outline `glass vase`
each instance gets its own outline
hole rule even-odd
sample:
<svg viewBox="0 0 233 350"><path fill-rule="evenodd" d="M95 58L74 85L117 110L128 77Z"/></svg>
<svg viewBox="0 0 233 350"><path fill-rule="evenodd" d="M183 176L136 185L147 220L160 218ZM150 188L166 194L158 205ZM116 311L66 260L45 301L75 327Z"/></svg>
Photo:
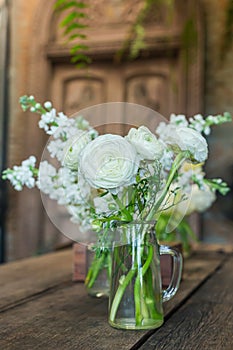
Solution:
<svg viewBox="0 0 233 350"><path fill-rule="evenodd" d="M111 264L111 253L109 249L100 250L96 250L89 246L87 250L87 255L86 259L87 265L87 273L85 281L85 285L88 293L90 296L99 297L97 298L104 297L109 297L110 284Z"/></svg>
<svg viewBox="0 0 233 350"><path fill-rule="evenodd" d="M166 246L158 246L155 234L155 222L150 223L132 222L131 223L123 224L118 228L118 241L114 243L112 258L112 270L109 301L109 321L110 325L116 328L137 330L142 329L152 329L160 327L164 323L163 302L172 298L178 289L181 276L182 266L182 255L174 249ZM171 254L173 261L173 269L171 281L167 289L162 291L160 264L160 254Z"/></svg>

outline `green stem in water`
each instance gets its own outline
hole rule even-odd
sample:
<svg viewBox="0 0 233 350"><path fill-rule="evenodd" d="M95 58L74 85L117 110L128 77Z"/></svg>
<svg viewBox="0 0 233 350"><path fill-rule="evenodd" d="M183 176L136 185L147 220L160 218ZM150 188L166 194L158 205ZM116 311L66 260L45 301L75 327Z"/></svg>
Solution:
<svg viewBox="0 0 233 350"><path fill-rule="evenodd" d="M108 279L110 282L111 275L112 265L112 261L110 251L107 257L107 271Z"/></svg>
<svg viewBox="0 0 233 350"><path fill-rule="evenodd" d="M161 313L157 310L156 305L156 297L154 293L153 284L152 273L151 269L148 269L144 278L145 282L146 280L145 289L145 298L148 310L149 310L151 319L158 319L162 318L162 317Z"/></svg>
<svg viewBox="0 0 233 350"><path fill-rule="evenodd" d="M135 315L136 325L140 325L143 318L141 310L141 306L140 289L141 278L145 275L148 269L153 258L153 247L149 246L147 258L142 268L141 267L142 271L139 271L140 267L134 264L119 286L117 290L111 306L110 315L109 317L110 321L114 322L119 305L126 289L128 285L138 270L138 274L136 278L134 288L135 310ZM188 151L181 151L176 157L171 168L166 184L160 196L153 206L148 214L147 210L141 213L141 219L148 221L153 220L156 213L160 207L166 196L170 186L177 172L177 171L185 160L190 155ZM144 318L147 313L148 315L148 309L147 311L143 310ZM151 305L151 300L148 300L148 306ZM145 235L147 227L145 227L143 237ZM118 198L113 196L116 201L118 201ZM140 251L140 257L141 255L142 253ZM145 309L144 306L143 304L143 309ZM120 205L122 203L117 203Z"/></svg>
<svg viewBox="0 0 233 350"><path fill-rule="evenodd" d="M118 288L114 298L112 304L109 317L110 321L114 322L118 308L124 293L126 288L136 273L137 270L135 264L130 270L123 280L122 284L120 284Z"/></svg>
<svg viewBox="0 0 233 350"><path fill-rule="evenodd" d="M135 319L136 325L141 325L143 319L147 314L148 316L148 309L145 316L145 311L141 310L141 295L142 289L141 282L142 284L142 279L146 273L150 265L153 258L153 249L152 245L149 245L148 250L148 255L143 267L138 267L138 273L135 281L134 290L135 310ZM141 253L140 251L140 258L142 258L143 249ZM143 300L143 295L142 298ZM144 317L143 316L144 313Z"/></svg>
<svg viewBox="0 0 233 350"><path fill-rule="evenodd" d="M103 264L105 260L105 254L103 253L97 258L96 256L92 263L90 269L89 267L88 273L85 280L85 284L88 288L92 288L98 275L102 268Z"/></svg>

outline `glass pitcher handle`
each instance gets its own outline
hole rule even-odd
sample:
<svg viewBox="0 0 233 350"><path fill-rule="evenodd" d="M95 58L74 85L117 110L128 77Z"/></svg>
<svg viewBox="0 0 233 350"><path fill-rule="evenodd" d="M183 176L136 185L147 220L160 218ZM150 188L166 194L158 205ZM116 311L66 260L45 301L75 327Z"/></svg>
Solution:
<svg viewBox="0 0 233 350"><path fill-rule="evenodd" d="M173 260L173 268L171 280L167 289L162 292L162 301L164 302L170 300L176 293L179 287L180 282L181 278L183 262L182 254L176 250L167 246L162 245L159 247L160 255L171 255Z"/></svg>

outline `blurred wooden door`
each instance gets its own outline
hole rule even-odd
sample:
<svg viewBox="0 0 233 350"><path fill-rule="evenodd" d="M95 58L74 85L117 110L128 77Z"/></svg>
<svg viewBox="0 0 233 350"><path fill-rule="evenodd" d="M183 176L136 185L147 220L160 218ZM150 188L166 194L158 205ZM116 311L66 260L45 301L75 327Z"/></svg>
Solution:
<svg viewBox="0 0 233 350"><path fill-rule="evenodd" d="M164 59L150 59L137 62L126 63L119 65L115 65L111 62L105 63L99 62L90 66L89 71L80 71L70 64L57 64L54 69L54 73L52 81L52 88L51 99L59 111L62 111L71 116L85 108L105 102L129 102L139 104L150 108L158 112L164 116L168 117L171 112L182 110L182 102L179 98L182 93L177 93L179 85L181 86L179 70L177 59ZM71 228L67 219L69 215L65 209L48 200L46 203L47 209L63 232L69 232ZM45 235L49 241L52 237L56 237L55 241L57 246L67 242L66 236L59 235L56 229L46 218ZM108 119L104 119L101 114L96 121L96 116L90 115L89 121L91 125L98 126L108 123ZM149 126L151 120L146 120L146 116L141 115L139 123ZM114 122L123 122L127 124L127 120L115 120Z"/></svg>
<svg viewBox="0 0 233 350"><path fill-rule="evenodd" d="M172 57L168 57L144 59L132 62L126 62L116 66L113 62L98 62L91 65L88 71L79 70L68 63L59 63L54 65L53 77L51 87L51 99L58 110L65 112L69 117L85 108L95 105L107 102L130 102L148 107L158 112L167 119L172 112L185 112L185 87L182 83L184 75L179 54ZM70 229L66 225L68 214L65 209L50 202L49 207L49 213L54 212L54 215L63 227L63 232ZM46 220L45 231L45 237L50 238L55 237L56 246L67 242L66 237L57 233L50 221ZM90 115L89 121L93 126L107 124L109 120L100 115L98 120L95 115ZM142 114L140 123L152 127L154 121L146 120ZM128 123L128 120L114 121Z"/></svg>
<svg viewBox="0 0 233 350"><path fill-rule="evenodd" d="M69 116L87 107L97 104L107 102L130 102L142 105L151 108L166 117L172 112L185 110L182 83L182 74L178 56L173 58L151 59L138 61L116 65L112 63L99 62L90 66L88 72L78 70L74 67L68 64L57 64L54 69L54 74L52 84L52 99L57 108L63 111Z"/></svg>
<svg viewBox="0 0 233 350"><path fill-rule="evenodd" d="M168 13L165 2L158 2L155 9L148 14L148 18L145 22L145 49L141 50L139 57L132 61L123 60L117 65L114 60L115 55L122 47L126 39L131 26L134 22L144 2L143 0L113 0L89 1L88 14L90 23L89 28L85 31L87 35L87 44L90 48L88 53L93 60L88 71L77 70L70 62L70 54L69 47L63 45L64 41L63 33L59 23L61 19L54 13L53 2L49 3L45 0L41 1L40 10L38 14L33 33L37 40L32 41L31 65L30 74L30 90L43 100L50 99L58 111L63 111L69 116L87 107L100 103L118 101L128 101L149 107L157 111L167 118L171 112L190 115L202 111L202 107L203 41L199 1L189 0L185 2L180 0L176 1L172 23L168 26L167 17ZM41 239L46 250L51 249L67 240L54 227L41 210L36 214L32 213L29 230L40 237L41 233L45 231ZM182 45L184 22L191 17L195 23L195 28L198 33L198 40L195 50L192 46L192 59L187 66ZM28 136L32 145L36 143L35 133ZM105 122L101 118L93 121L95 125ZM64 213L59 210L61 220ZM41 139L41 144L45 141Z"/></svg>

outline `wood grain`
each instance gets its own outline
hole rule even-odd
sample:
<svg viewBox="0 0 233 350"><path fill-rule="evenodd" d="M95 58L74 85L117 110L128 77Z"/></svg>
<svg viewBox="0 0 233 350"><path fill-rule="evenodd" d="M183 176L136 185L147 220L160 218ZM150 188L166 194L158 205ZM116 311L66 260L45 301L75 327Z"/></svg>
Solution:
<svg viewBox="0 0 233 350"><path fill-rule="evenodd" d="M143 331L123 331L114 329L109 326L107 322L107 300L92 298L87 295L84 285L80 283L69 283L60 285L59 288L45 289L45 279L43 283L44 291L37 295L32 299L28 298L24 302L0 313L0 348L5 350L38 349L58 349L103 350L107 349L116 350L137 349L151 335L155 332L156 336L161 329L162 334L166 333L168 327L172 332L173 328L168 326L176 313L173 315L174 310L178 309L194 292L202 284L204 280L209 278L223 262L224 257L220 254L211 256L209 261L204 257L194 256L187 261L185 265L184 278L181 285L180 290L175 298L166 304L165 311L166 315L172 315L165 323L159 330L147 332ZM194 312L189 316L195 319L195 307L192 312L192 303L189 309L179 316L176 326L177 328L188 313ZM182 339L182 326L180 330L177 334L177 338ZM63 276L56 281L64 281ZM23 284L19 282L19 286L23 289ZM154 337L150 337L148 342L152 341ZM58 262L62 256L58 255ZM176 349L176 347L171 347L168 349ZM147 349L154 349L153 346ZM47 280L47 284L52 283ZM43 270L42 266L39 270Z"/></svg>
<svg viewBox="0 0 233 350"><path fill-rule="evenodd" d="M52 253L17 261L0 266L0 310L33 295L44 291L65 281L71 281L72 271L72 256L71 249Z"/></svg>
<svg viewBox="0 0 233 350"><path fill-rule="evenodd" d="M232 317L233 311L233 300L232 296L233 276L232 272L233 256L227 262L213 274L183 306L167 320L166 327L157 330L140 349L143 350L166 350L170 349L189 350L231 350L233 347L233 321Z"/></svg>
<svg viewBox="0 0 233 350"><path fill-rule="evenodd" d="M164 304L165 315L168 315L174 308L183 303L184 300L202 284L205 280L207 278L214 273L221 265L225 259L225 255L220 253L212 253L208 255L208 259L206 253L202 254L196 253L198 254L193 254L193 256L189 258L184 260L184 269L182 281L179 289L177 294L171 300Z"/></svg>

